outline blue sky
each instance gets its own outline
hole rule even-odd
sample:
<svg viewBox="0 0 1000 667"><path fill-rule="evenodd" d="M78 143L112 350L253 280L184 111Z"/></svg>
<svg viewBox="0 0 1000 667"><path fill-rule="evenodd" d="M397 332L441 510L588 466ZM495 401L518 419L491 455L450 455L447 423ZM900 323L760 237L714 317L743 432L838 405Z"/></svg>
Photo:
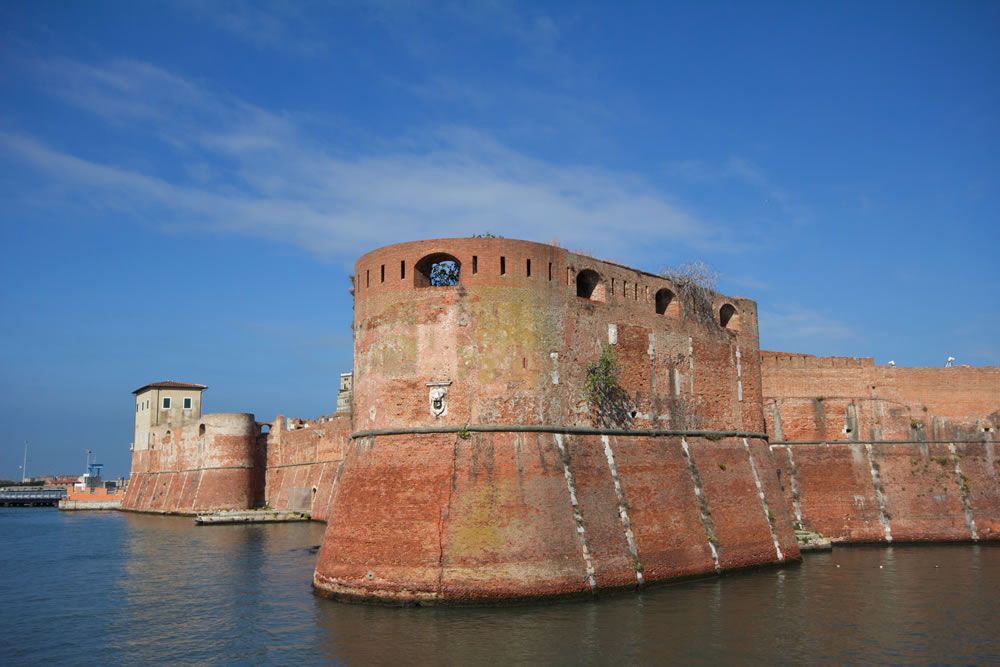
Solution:
<svg viewBox="0 0 1000 667"><path fill-rule="evenodd" d="M349 282L353 258L375 247L403 240L490 232L562 245L649 270L701 258L718 270L721 290L758 299L763 348L870 357L903 365L942 365L948 354L973 365L1000 365L997 252L1000 230L1000 4L994 2L678 3L405 2L178 2L6 2L0 5L0 230L5 257L0 265L0 478L17 476L24 439L31 443L29 472L81 472L84 448L95 449L113 475L127 473L132 423L131 390L151 380L174 379L208 384L206 409L313 417L334 410L338 373L351 365Z"/></svg>

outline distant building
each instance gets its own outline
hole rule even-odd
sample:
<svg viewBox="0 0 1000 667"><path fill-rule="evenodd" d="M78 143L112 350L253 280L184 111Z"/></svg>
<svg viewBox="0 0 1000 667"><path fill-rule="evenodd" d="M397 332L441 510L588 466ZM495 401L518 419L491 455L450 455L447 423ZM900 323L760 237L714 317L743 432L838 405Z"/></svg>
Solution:
<svg viewBox="0 0 1000 667"><path fill-rule="evenodd" d="M164 381L145 385L134 391L135 399L135 420L133 450L143 450L149 447L150 428L161 425L173 425L180 426L201 419L202 393L208 386L196 384L172 381Z"/></svg>
<svg viewBox="0 0 1000 667"><path fill-rule="evenodd" d="M352 403L353 379L353 373L340 373L340 383L337 397L336 412L350 412Z"/></svg>

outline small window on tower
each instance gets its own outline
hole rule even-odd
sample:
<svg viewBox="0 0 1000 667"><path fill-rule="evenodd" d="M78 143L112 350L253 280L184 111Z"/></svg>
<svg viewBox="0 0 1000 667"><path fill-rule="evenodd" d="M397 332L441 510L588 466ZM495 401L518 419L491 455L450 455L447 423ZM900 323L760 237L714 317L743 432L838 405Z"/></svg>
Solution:
<svg viewBox="0 0 1000 667"><path fill-rule="evenodd" d="M171 408L171 398L169 397L164 397L162 400L162 409L166 410Z"/></svg>
<svg viewBox="0 0 1000 667"><path fill-rule="evenodd" d="M192 408L192 398L190 397L185 397L183 400L183 409L187 410Z"/></svg>

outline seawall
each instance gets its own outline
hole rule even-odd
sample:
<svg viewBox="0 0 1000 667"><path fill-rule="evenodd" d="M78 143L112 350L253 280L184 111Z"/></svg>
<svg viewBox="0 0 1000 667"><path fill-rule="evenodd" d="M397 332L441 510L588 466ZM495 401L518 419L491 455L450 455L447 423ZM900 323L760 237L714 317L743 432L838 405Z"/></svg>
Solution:
<svg viewBox="0 0 1000 667"><path fill-rule="evenodd" d="M265 501L269 508L279 511L295 511L308 512L313 520L327 521L340 466L348 442L351 426L350 413L338 413L317 420L286 419L280 415L272 425L267 436L266 484Z"/></svg>
<svg viewBox="0 0 1000 667"><path fill-rule="evenodd" d="M995 455L994 435L1000 413L1000 369L958 367L934 369L898 368L874 365L873 360L762 352L762 372L765 412L772 450L781 471L781 486L797 523L841 542L979 541L1000 539L1000 462Z"/></svg>
<svg viewBox="0 0 1000 667"><path fill-rule="evenodd" d="M658 582L798 559L798 549L767 446L756 440L583 435L555 433L472 432L466 440L457 435L407 435L358 438L351 442L337 492L336 510L330 519L314 581L319 591L331 597L396 603L497 602L541 597L591 595L605 589L636 588Z"/></svg>
<svg viewBox="0 0 1000 667"><path fill-rule="evenodd" d="M121 509L134 511L189 514L221 510L254 508L261 490L263 466L263 443L259 441L259 429L252 414L238 413L204 414L201 420L180 426L163 425L151 428L149 448L133 451L130 480Z"/></svg>

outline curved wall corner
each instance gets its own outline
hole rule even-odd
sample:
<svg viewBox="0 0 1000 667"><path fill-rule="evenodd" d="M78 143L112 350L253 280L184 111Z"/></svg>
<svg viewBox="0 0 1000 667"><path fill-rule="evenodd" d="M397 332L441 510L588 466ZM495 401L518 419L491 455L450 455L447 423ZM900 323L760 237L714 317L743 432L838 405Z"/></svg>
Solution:
<svg viewBox="0 0 1000 667"><path fill-rule="evenodd" d="M473 603L569 595L577 595L799 558L763 425L755 302L719 296L699 311L670 280L542 244L502 239L448 239L392 245L362 256L355 268L355 344L353 436L346 448L313 581L318 592L332 597L399 603ZM585 394L588 368L608 346L619 364L618 390L598 411ZM434 287L412 273L429 258L448 257L460 267L458 284ZM733 307L729 322L740 326L722 327L717 314L725 303ZM676 304L667 303L662 289L679 296Z"/></svg>
<svg viewBox="0 0 1000 667"><path fill-rule="evenodd" d="M258 490L259 428L252 414L242 413L205 414L200 421L180 427L158 426L150 430L150 445L147 449L134 451L129 485L121 509L134 511L189 514L225 510L248 509L254 507Z"/></svg>

